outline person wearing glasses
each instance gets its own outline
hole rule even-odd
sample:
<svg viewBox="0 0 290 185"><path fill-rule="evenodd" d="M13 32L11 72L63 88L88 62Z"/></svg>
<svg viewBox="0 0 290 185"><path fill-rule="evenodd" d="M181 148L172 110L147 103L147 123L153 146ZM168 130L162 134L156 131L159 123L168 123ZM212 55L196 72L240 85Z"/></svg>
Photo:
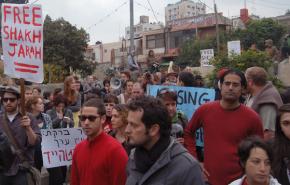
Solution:
<svg viewBox="0 0 290 185"><path fill-rule="evenodd" d="M128 158L127 153L119 142L112 137L105 133L102 126L106 119L106 112L104 104L98 99L91 99L83 104L80 112L79 119L81 123L81 126L88 139L84 140L75 147L73 155L71 173L71 185L79 185L83 184L88 185L93 185L97 184L106 185L124 185L126 180L126 166Z"/></svg>
<svg viewBox="0 0 290 185"><path fill-rule="evenodd" d="M11 132L11 135L15 137L15 139L23 153L27 156L30 164L34 164L34 153L36 145L41 142L41 133L36 121L33 117L26 115L22 115L19 108L20 102L20 93L17 87L7 86L2 91L1 103L3 104L4 111L0 115L0 132L5 132L2 125L6 123ZM27 185L27 181L26 176L28 171L22 167L21 168L20 160L18 156L16 156L12 166L6 171L2 171L0 174L0 184L11 185Z"/></svg>
<svg viewBox="0 0 290 185"><path fill-rule="evenodd" d="M204 131L204 161L201 165L205 176L209 184L217 185L226 185L235 179L242 175L242 170L238 163L237 148L240 142L247 137L253 135L258 135L263 137L263 128L261 120L256 112L249 108L239 102L239 99L242 94L243 89L247 87L245 75L241 72L236 70L228 70L220 77L221 100L203 104L195 111L184 133L185 146L192 155L197 156L196 151L196 138L195 136L196 130L202 127Z"/></svg>
<svg viewBox="0 0 290 185"><path fill-rule="evenodd" d="M156 184L177 185L204 185L204 183L200 167L198 163L181 144L175 141L170 135L171 127L170 123L171 121L166 107L159 98L155 98L150 96L145 96L130 101L128 107L128 124L124 132L128 135L128 143L136 148L131 150L131 151L127 167L127 180L126 185L152 185Z"/></svg>

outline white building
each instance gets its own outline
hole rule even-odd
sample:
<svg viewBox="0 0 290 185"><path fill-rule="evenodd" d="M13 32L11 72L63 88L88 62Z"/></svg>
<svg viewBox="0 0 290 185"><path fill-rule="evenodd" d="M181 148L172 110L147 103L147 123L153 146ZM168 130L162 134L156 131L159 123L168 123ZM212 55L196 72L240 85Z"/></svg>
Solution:
<svg viewBox="0 0 290 185"><path fill-rule="evenodd" d="M149 17L147 16L140 16L140 22L136 25L134 27L134 39L142 37L142 34L145 32L162 28L164 26L160 23L150 23L149 21ZM130 39L130 26L129 26L125 28L125 37L126 39Z"/></svg>
<svg viewBox="0 0 290 185"><path fill-rule="evenodd" d="M165 8L165 18L166 22L184 18L189 17L196 16L202 14L206 14L206 5L198 2L196 3L190 0L181 0L181 1L174 4L168 4Z"/></svg>

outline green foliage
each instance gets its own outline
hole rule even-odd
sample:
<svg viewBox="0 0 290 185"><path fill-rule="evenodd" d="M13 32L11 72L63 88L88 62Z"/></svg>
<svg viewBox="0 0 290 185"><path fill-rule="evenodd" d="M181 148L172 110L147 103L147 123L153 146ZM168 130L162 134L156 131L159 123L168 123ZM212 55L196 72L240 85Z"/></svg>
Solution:
<svg viewBox="0 0 290 185"><path fill-rule="evenodd" d="M76 71L78 73L83 77L85 77L94 73L97 66L97 63L85 60L82 64L82 68Z"/></svg>
<svg viewBox="0 0 290 185"><path fill-rule="evenodd" d="M86 49L89 39L88 35L84 29L79 29L69 23L62 18L58 19L54 21L47 15L44 22L44 63L49 64L54 64L58 66L61 66L64 71L64 74L69 74L69 70L71 67L74 71L79 70L86 70L87 65L84 59L84 53Z"/></svg>
<svg viewBox="0 0 290 185"><path fill-rule="evenodd" d="M236 69L243 71L245 71L247 68L255 66L259 66L264 68L267 69L271 66L271 62L269 59L269 58L265 52L257 52L250 50L240 53L242 54L240 55L235 55L231 57L229 57L226 55L221 55L216 57L211 61L214 66L216 71L220 70L222 68L226 67Z"/></svg>
<svg viewBox="0 0 290 185"><path fill-rule="evenodd" d="M65 75L64 71L62 67L62 66L54 64L44 64L44 82L42 83L60 83L64 81Z"/></svg>
<svg viewBox="0 0 290 185"><path fill-rule="evenodd" d="M212 38L203 39L203 40L199 39L195 40L193 39L186 41L181 48L181 52L177 59L176 64L183 68L187 66L190 66L195 67L200 66L200 50L205 49L217 48L216 47L214 40Z"/></svg>
<svg viewBox="0 0 290 185"><path fill-rule="evenodd" d="M272 62L268 56L265 52L258 52L250 50L241 53L241 55L237 55L230 57L226 55L221 55L216 57L211 61L214 66L215 66L215 71L214 69L213 73L208 76L209 82L208 86L213 86L213 83L217 73L219 70L226 67L227 68L236 69L244 72L247 68L251 67L256 66L262 67L268 71L268 69L272 66ZM277 77L270 74L269 76L269 80L280 90L284 87L282 82Z"/></svg>
<svg viewBox="0 0 290 185"><path fill-rule="evenodd" d="M268 18L264 18L266 19L256 20L252 20L247 23L246 28L245 30L238 30L233 33L233 37L235 38L239 38L241 41L242 45L244 49L248 49L251 45L251 44L256 43L259 49L264 49L264 41L268 39L272 39L274 44L274 45L278 46L282 43L280 43L281 39L285 32L285 27L272 19Z"/></svg>

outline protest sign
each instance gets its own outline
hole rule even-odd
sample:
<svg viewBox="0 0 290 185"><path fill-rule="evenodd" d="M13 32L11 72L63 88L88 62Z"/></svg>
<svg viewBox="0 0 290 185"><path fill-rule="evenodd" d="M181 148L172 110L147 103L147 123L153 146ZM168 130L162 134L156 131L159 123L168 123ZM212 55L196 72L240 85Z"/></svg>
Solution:
<svg viewBox="0 0 290 185"><path fill-rule="evenodd" d="M228 56L230 56L234 54L236 55L240 55L241 53L241 47L239 39L238 41L231 41L227 42L228 52Z"/></svg>
<svg viewBox="0 0 290 185"><path fill-rule="evenodd" d="M210 101L213 101L215 97L215 93L214 89L202 88L189 87L175 86L164 86L150 85L147 87L148 91L147 94L151 95L156 97L161 88L167 88L176 92L177 94L177 110L179 110L183 112L187 117L190 120L193 114L198 107L203 104ZM196 134L196 145L199 146L203 146L203 132L199 130Z"/></svg>
<svg viewBox="0 0 290 185"><path fill-rule="evenodd" d="M43 79L43 31L42 10L40 5L30 4L14 4L2 3L2 25L1 29L2 41L3 52L4 66L4 74L14 78L22 78L28 81L39 83L42 83Z"/></svg>
<svg viewBox="0 0 290 185"><path fill-rule="evenodd" d="M206 49L204 50L200 50L201 57L200 61L201 65L201 67L210 66L213 66L211 65L210 65L210 61L213 57L214 59L214 50L212 49Z"/></svg>
<svg viewBox="0 0 290 185"><path fill-rule="evenodd" d="M86 137L81 128L68 128L64 129L43 129L41 130L42 138L42 149L43 163L44 167L49 168L61 166L71 165L73 153L75 146L80 142L86 138Z"/></svg>

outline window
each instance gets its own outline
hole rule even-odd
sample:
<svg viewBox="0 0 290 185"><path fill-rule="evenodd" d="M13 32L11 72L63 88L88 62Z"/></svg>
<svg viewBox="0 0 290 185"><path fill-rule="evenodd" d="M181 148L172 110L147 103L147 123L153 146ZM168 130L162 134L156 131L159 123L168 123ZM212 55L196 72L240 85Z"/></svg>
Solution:
<svg viewBox="0 0 290 185"><path fill-rule="evenodd" d="M160 48L164 47L164 38L163 34L155 34L157 35L153 35L147 36L146 41L147 50L148 49Z"/></svg>

